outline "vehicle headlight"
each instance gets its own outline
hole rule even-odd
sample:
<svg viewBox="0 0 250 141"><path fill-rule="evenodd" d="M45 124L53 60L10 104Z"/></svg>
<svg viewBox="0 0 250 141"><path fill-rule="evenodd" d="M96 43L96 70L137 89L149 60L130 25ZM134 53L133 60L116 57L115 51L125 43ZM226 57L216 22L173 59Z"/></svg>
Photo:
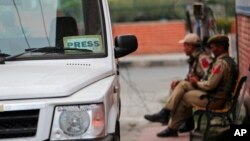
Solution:
<svg viewBox="0 0 250 141"><path fill-rule="evenodd" d="M104 132L105 121L104 110L103 104L94 104L90 105L86 105L66 106L57 106L55 109L53 124L51 134L51 140L60 140L83 139L94 138L102 136Z"/></svg>
<svg viewBox="0 0 250 141"><path fill-rule="evenodd" d="M90 120L88 113L84 111L80 112L76 111L63 111L60 116L59 119L59 123L60 127L65 134L69 136L78 136L83 134L84 133L85 133L89 126Z"/></svg>

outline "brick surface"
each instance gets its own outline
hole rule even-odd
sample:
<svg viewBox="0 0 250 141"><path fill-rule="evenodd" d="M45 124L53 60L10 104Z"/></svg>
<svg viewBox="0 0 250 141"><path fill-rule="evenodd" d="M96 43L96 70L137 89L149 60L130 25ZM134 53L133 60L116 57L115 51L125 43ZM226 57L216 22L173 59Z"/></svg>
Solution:
<svg viewBox="0 0 250 141"><path fill-rule="evenodd" d="M245 75L248 73L248 69L250 66L250 54L249 56L250 50L250 16L238 15L237 19L237 23L238 47L239 63L240 71L241 75ZM247 91L245 95L244 93L244 99L245 103L248 113L250 113L250 101L249 103L250 97L250 85L248 85Z"/></svg>
<svg viewBox="0 0 250 141"><path fill-rule="evenodd" d="M238 24L238 47L239 59L240 71L242 75L246 75L248 71L248 69L250 62L250 54L249 56L250 50L250 17L245 16L241 15L239 15L237 20Z"/></svg>
<svg viewBox="0 0 250 141"><path fill-rule="evenodd" d="M113 35L114 37L118 35L129 34L133 34L137 36L139 46L138 50L134 53L132 53L137 55L146 54L159 54L172 53L176 53L183 52L183 46L177 42L185 36L185 25L184 21L172 21L170 22L150 22L134 23L130 23L114 24L113 27Z"/></svg>

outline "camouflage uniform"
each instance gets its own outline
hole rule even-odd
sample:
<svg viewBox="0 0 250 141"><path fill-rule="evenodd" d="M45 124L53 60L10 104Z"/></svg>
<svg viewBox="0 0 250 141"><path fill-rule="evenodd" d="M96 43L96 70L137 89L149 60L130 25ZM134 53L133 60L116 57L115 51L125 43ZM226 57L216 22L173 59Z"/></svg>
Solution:
<svg viewBox="0 0 250 141"><path fill-rule="evenodd" d="M212 60L210 54L207 52L200 50L196 49L192 54L189 60L189 73L187 74L192 74L196 75L199 79L203 79L206 77L209 67L212 62ZM165 106L165 108L171 111L174 111L176 107L176 106L173 105L177 105L179 104L175 102L174 99L181 99L183 96L184 92L175 92L180 90L179 87L184 84L185 84L185 90L189 90L194 88L193 87L192 85L186 85L186 83L187 79L185 80L181 80L177 86L173 89L178 89L173 93L174 90L171 89L170 91L170 95L167 100ZM176 94L174 93L178 93L178 95ZM180 93L182 94L179 94ZM178 97L180 98L177 98Z"/></svg>
<svg viewBox="0 0 250 141"><path fill-rule="evenodd" d="M211 55L207 52L206 52L198 49L193 52L189 60L189 73L187 74L191 74L191 73L197 76L201 79L204 78L205 75L207 75L207 73L209 66L212 61Z"/></svg>
<svg viewBox="0 0 250 141"><path fill-rule="evenodd" d="M227 53L224 53L217 57L216 61L214 63L210 72L207 80L201 80L196 83L196 86L193 86L190 82L186 81L183 81L173 90L172 95L175 95L175 99L172 100L173 103L168 104L173 106L171 107L176 107L177 104L178 106L172 114L170 120L168 124L168 127L172 129L178 129L179 126L188 118L192 116L192 107L197 106L201 107L205 107L208 102L207 99L200 99L200 96L205 94L209 91L214 90L216 96L222 98L227 96L227 92L225 89L219 90L216 88L226 88L229 81L231 81L232 69L229 63L222 58L227 57L229 57ZM220 108L223 106L224 102L222 101L216 101L211 104L211 108Z"/></svg>
<svg viewBox="0 0 250 141"><path fill-rule="evenodd" d="M210 53L204 51L200 49L200 41L201 43L199 36L193 33L189 33L191 34L188 34L181 40L178 42L184 45L185 53L190 57L188 61L189 65L189 71L185 80L181 80L172 82L172 85L169 94L170 92L170 97L167 99L166 104L160 111L154 114L150 115L145 115L144 118L152 122L160 122L164 124L167 124L169 117L170 111L174 109L172 105L178 105L172 103L176 103L172 100L175 99L175 96L181 96L179 95L172 94L172 88L175 89L174 87L175 87L182 84L183 83L188 79L191 74L198 77L200 79L199 80L205 77L207 73L209 66L212 61ZM191 47L193 47L193 51Z"/></svg>

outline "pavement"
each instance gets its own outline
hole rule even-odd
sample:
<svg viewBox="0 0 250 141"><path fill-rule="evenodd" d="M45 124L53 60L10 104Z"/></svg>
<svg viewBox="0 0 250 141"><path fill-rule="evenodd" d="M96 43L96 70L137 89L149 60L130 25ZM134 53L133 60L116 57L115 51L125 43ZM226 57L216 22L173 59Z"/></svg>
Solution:
<svg viewBox="0 0 250 141"><path fill-rule="evenodd" d="M190 139L189 133L180 133L179 132L178 137L174 137L162 138L157 137L156 134L161 131L165 129L166 127L164 126L160 126L156 124L150 124L146 129L145 127L143 131L142 131L138 141L189 141Z"/></svg>
<svg viewBox="0 0 250 141"><path fill-rule="evenodd" d="M152 123L142 119L129 120L127 119L121 118L121 141L191 141L190 138L190 134L189 132L185 133L178 133L178 137L167 137L161 138L157 137L157 133L161 132L162 131L168 127L166 126L164 126L159 123Z"/></svg>
<svg viewBox="0 0 250 141"><path fill-rule="evenodd" d="M167 127L156 123L151 123L145 120L142 116L138 117L134 116L131 116L131 113L128 114L126 108L131 108L127 102L123 108L121 118L121 140L124 141L179 141L189 141L190 139L189 133L179 134L179 137L161 138L157 137L156 134L161 131L165 129ZM187 63L186 61L188 57L183 53L174 53L170 54L166 54L144 55L129 55L119 59L119 61L120 67L124 67L128 68L133 67L152 67L169 66L169 67L173 66L177 66L186 65ZM151 111L155 111L159 110L160 104L154 103L147 103L151 105L151 107L156 107L150 110ZM123 101L126 101L126 96L125 98L123 94ZM134 115L139 115L140 112L136 113L138 114L134 113ZM166 96L164 92L163 94L161 95ZM128 109L129 113L132 111ZM144 97L147 94L143 94ZM159 105L157 106L152 106L154 105Z"/></svg>
<svg viewBox="0 0 250 141"><path fill-rule="evenodd" d="M119 62L121 67L125 66L130 67L148 67L161 66L165 66L182 65L187 63L187 61L185 61L189 58L183 53L172 53L170 54L162 54L144 55L129 55L119 59Z"/></svg>

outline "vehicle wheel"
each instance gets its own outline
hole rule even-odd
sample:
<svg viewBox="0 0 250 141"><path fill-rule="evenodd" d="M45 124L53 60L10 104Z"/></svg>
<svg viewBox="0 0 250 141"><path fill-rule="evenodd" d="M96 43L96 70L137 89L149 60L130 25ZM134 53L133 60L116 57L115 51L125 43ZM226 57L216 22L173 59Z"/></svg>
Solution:
<svg viewBox="0 0 250 141"><path fill-rule="evenodd" d="M116 123L116 127L114 135L113 141L120 141L120 123L118 120Z"/></svg>

